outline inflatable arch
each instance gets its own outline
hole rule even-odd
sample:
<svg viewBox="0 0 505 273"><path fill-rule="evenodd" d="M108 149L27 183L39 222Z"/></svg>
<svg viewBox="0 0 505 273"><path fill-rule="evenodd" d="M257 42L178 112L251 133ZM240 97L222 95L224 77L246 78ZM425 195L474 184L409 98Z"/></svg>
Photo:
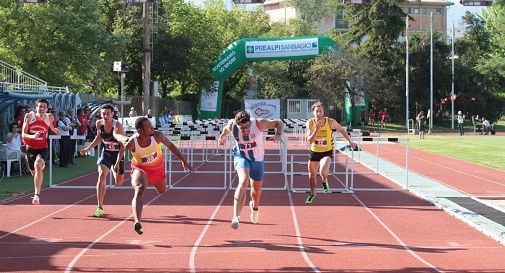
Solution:
<svg viewBox="0 0 505 273"><path fill-rule="evenodd" d="M223 86L226 79L240 67L243 63L248 62L283 60L297 60L312 59L327 50L337 50L337 44L332 39L322 36L305 36L307 37L259 38L249 38L237 40L228 46L219 57L211 71L214 79L209 90L203 89L200 96L199 113L199 118L201 119L221 117L223 95Z"/></svg>

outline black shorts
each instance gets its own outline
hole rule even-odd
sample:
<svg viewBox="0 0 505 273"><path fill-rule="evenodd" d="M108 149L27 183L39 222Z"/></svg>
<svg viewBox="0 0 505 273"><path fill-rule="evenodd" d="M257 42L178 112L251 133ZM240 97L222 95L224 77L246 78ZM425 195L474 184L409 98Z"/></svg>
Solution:
<svg viewBox="0 0 505 273"><path fill-rule="evenodd" d="M29 166L30 170L34 171L35 169L34 164L35 162L38 157L45 161L47 161L49 157L49 150L48 148L38 149L34 149L27 147L26 148L26 154L29 164Z"/></svg>
<svg viewBox="0 0 505 273"><path fill-rule="evenodd" d="M102 150L102 153L97 163L99 165L104 164L107 168L111 169L112 166L117 162L117 158L119 154L119 152L117 152ZM124 159L125 158L121 159L120 164L119 174L124 174Z"/></svg>
<svg viewBox="0 0 505 273"><path fill-rule="evenodd" d="M322 158L327 157L333 158L333 150L329 150L331 151L322 152L318 152L310 151L309 161L320 161Z"/></svg>

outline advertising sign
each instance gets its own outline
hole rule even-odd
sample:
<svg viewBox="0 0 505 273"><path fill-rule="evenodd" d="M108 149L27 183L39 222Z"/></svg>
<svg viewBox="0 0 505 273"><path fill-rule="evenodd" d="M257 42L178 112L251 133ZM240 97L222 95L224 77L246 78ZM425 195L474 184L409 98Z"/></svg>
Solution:
<svg viewBox="0 0 505 273"><path fill-rule="evenodd" d="M280 118L280 99L245 99L245 110L252 116L250 117L259 118L272 119L276 119Z"/></svg>

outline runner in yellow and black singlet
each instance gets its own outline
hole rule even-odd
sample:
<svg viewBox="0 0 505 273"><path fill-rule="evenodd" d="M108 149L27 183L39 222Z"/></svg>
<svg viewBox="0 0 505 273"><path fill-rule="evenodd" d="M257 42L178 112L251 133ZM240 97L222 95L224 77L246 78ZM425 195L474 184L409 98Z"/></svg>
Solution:
<svg viewBox="0 0 505 273"><path fill-rule="evenodd" d="M333 129L338 131L346 138L353 149L357 146L351 139L344 128L335 120L324 116L324 109L321 102L317 102L312 105L312 107L314 118L308 120L306 125L307 131L307 142L311 145L310 155L308 163L309 180L311 191L305 202L307 204L311 204L316 194L317 176L318 169L323 183L323 191L326 193L330 192L328 180L329 170L330 164L333 157L333 151L334 147L333 140Z"/></svg>

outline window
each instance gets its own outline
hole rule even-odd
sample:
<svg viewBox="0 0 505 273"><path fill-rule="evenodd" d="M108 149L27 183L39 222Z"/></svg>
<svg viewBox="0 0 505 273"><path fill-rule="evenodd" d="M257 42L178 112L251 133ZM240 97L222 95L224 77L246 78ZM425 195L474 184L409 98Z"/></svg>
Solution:
<svg viewBox="0 0 505 273"><path fill-rule="evenodd" d="M345 19L345 9L343 8L338 8L335 17L335 29L347 29L349 28L349 24L348 23Z"/></svg>
<svg viewBox="0 0 505 273"><path fill-rule="evenodd" d="M441 15L442 13L442 9L440 8L438 8L436 9L434 14L437 15Z"/></svg>

